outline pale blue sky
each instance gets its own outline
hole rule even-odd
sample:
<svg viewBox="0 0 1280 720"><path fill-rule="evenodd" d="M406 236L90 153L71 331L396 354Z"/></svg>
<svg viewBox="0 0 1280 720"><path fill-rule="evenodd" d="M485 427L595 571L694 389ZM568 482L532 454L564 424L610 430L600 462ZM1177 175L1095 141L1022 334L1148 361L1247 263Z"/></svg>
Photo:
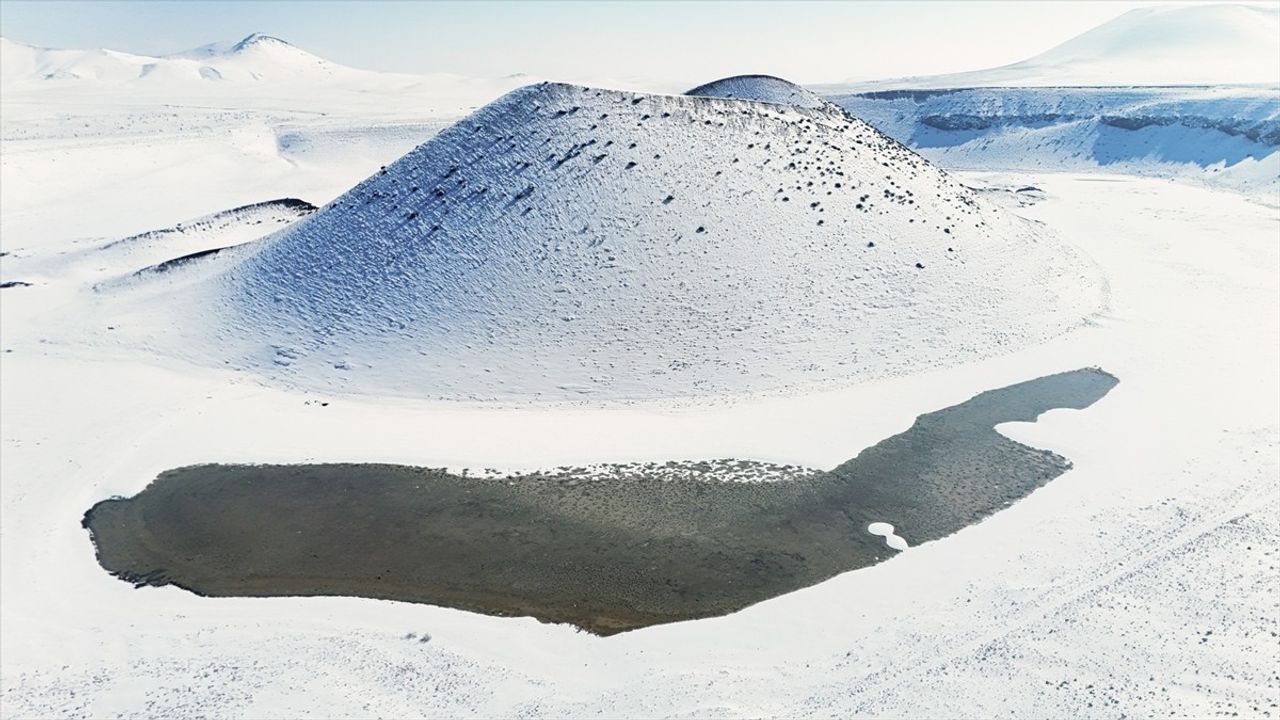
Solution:
<svg viewBox="0 0 1280 720"><path fill-rule="evenodd" d="M975 2L918 0L910 2L314 2L99 1L31 2L4 0L0 2L0 34L11 39L47 47L102 47L144 54L165 54L220 40L234 40L256 31L275 35L323 57L352 66L378 70L494 76L520 72L551 78L644 78L695 82L736 73L764 72L807 83L979 69L1021 60L1134 8L1153 2Z"/></svg>

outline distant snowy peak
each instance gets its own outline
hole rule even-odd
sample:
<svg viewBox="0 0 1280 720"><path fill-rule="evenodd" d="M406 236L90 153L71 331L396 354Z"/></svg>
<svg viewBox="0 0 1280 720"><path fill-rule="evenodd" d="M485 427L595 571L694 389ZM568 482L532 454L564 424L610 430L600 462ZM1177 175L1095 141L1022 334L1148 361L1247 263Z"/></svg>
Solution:
<svg viewBox="0 0 1280 720"><path fill-rule="evenodd" d="M826 100L804 88L781 78L767 75L740 75L721 79L694 88L684 93L689 96L712 97L778 104L815 109L832 109L836 107Z"/></svg>
<svg viewBox="0 0 1280 720"><path fill-rule="evenodd" d="M281 39L261 33L253 33L238 41L209 43L189 50L176 53L166 56L170 58L189 59L203 59L236 55L257 49L279 49L295 53L309 54L297 47Z"/></svg>
<svg viewBox="0 0 1280 720"><path fill-rule="evenodd" d="M222 50L213 52L205 58L206 65L217 70L225 77L235 77L238 70L241 78L258 81L280 79L293 81L310 75L322 78L337 75L345 75L356 77L373 74L328 61L278 38L261 33L254 33Z"/></svg>
<svg viewBox="0 0 1280 720"><path fill-rule="evenodd" d="M1005 68L1009 71L1056 73L1068 79L1087 78L1094 84L1239 84L1280 82L1280 9L1238 5L1212 5L1204 6L1166 6L1135 9L1031 59Z"/></svg>
<svg viewBox="0 0 1280 720"><path fill-rule="evenodd" d="M3 80L6 85L28 85L56 81L97 81L107 83L131 83L141 81L150 84L189 81L295 82L310 78L320 80L341 76L356 78L375 74L332 63L277 38L259 33L254 33L235 43L215 43L167 56L146 56L100 49L74 50L41 48L3 39Z"/></svg>
<svg viewBox="0 0 1280 720"><path fill-rule="evenodd" d="M1134 9L1030 59L1005 66L978 71L821 87L823 94L875 89L926 89L1029 86L1159 86L1280 84L1280 9L1221 3L1217 5L1173 5Z"/></svg>
<svg viewBox="0 0 1280 720"><path fill-rule="evenodd" d="M253 33L237 43L232 47L232 51L236 53L242 53L248 51L262 49L275 49L286 48L292 51L298 51L298 49L289 43L278 38L261 33Z"/></svg>
<svg viewBox="0 0 1280 720"><path fill-rule="evenodd" d="M342 67L304 50L282 39L261 33L254 33L238 41L213 43L165 57L169 59L240 61L253 61L287 67L294 66L326 65L332 67Z"/></svg>

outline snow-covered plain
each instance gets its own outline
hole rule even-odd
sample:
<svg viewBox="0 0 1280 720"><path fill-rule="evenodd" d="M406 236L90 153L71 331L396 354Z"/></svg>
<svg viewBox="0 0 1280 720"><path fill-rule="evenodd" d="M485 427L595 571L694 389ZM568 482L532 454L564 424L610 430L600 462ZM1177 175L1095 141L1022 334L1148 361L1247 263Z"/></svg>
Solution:
<svg viewBox="0 0 1280 720"><path fill-rule="evenodd" d="M3 675L6 715L83 714L122 716L191 712L230 716L505 715L947 715L1118 716L1276 713L1278 538L1280 449L1276 212L1229 194L1125 176L969 177L970 181L1043 186L1049 198L1024 211L1053 225L1100 263L1111 285L1111 308L1094 326L1009 356L823 394L752 401L714 408L565 408L497 410L420 401L350 400L273 390L230 372L176 372L131 360L65 356L40 344L43 318L75 312L74 296L41 286L4 290L3 423ZM1052 412L1036 423L1005 428L1014 438L1065 454L1076 469L1013 507L946 540L910 548L892 561L720 618L661 627L602 640L561 627L421 606L343 599L204 599L173 588L136 590L100 571L78 518L93 501L116 494L133 494L163 468L203 461L377 460L463 467L583 464L601 460L748 457L823 467L907 426L915 415L1017 380L1095 363L1123 379L1112 395L1085 412ZM404 638L427 632L429 644Z"/></svg>
<svg viewBox="0 0 1280 720"><path fill-rule="evenodd" d="M1098 172L964 173L956 178L1090 259L1105 282L1107 304L1090 322L1044 342L967 362L818 392L692 406L664 404L489 407L482 404L332 394L267 385L256 375L160 360L144 343L103 344L96 285L156 260L97 251L118 239L256 202L293 196L321 206L427 138L448 113L388 112L373 101L324 115L343 101L323 96L210 110L191 102L161 109L108 90L82 102L79 90L7 92L0 139L0 281L31 279L32 286L0 289L0 693L0 713L7 717L196 715L237 717L588 716L991 716L1066 717L1280 715L1280 603L1273 590L1280 581L1280 220L1275 205L1179 182ZM726 616L600 638L526 619L496 618L425 606L340 598L207 599L171 587L136 590L101 571L79 519L94 501L137 492L162 469L198 462L384 461L461 468L514 468L734 457L825 468L910 425L914 417L989 389L1049 373L1097 365L1121 378L1115 391L1086 411L1052 411L1035 423L1001 427L1012 438L1068 456L1076 468L1012 507L943 541L911 546L889 561ZM148 235L174 257L211 248L211 236L202 230ZM257 212L228 217L219 239L250 240ZM199 306L185 320L194 327L208 320Z"/></svg>

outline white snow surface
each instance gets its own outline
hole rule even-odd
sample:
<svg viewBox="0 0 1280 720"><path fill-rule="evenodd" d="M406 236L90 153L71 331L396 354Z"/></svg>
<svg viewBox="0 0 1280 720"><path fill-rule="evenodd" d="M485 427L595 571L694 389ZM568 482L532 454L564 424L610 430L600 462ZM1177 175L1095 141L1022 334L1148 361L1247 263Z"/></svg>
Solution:
<svg viewBox="0 0 1280 720"><path fill-rule="evenodd" d="M946 88L1013 87L1168 86L1280 84L1280 7L1223 3L1208 5L1174 4L1134 9L1027 60L996 68L946 74L821 85L812 88L823 95L891 88L939 89Z"/></svg>
<svg viewBox="0 0 1280 720"><path fill-rule="evenodd" d="M1043 344L960 366L868 382L833 392L761 399L714 407L532 406L517 409L415 400L344 398L268 388L235 371L157 367L148 355L43 342L52 330L97 334L76 275L1 293L0 474L0 636L0 711L6 717L122 717L200 715L216 717L613 717L1111 717L1275 715L1280 549L1280 259L1277 211L1231 194L1163 181L1095 173L962 177L970 185L1042 187L1045 199L1019 212L1046 223L1099 262L1111 289L1111 308L1094 323ZM1051 411L1034 423L1001 426L1011 438L1067 455L1075 468L1010 508L941 541L925 543L882 563L732 614L600 638L527 619L490 617L437 607L347 598L202 598L172 587L135 589L101 571L79 517L98 499L137 493L162 469L199 462L381 461L456 467L523 467L737 457L826 468L909 426L915 416L1015 381L1095 364L1122 378L1115 391L1086 411ZM138 220L164 226L163 211ZM236 188L217 186L223 204Z"/></svg>
<svg viewBox="0 0 1280 720"><path fill-rule="evenodd" d="M894 550L901 551L908 549L909 545L906 539L895 533L895 529L892 524L881 522L875 522L868 525L867 530L871 534L884 537L886 545Z"/></svg>
<svg viewBox="0 0 1280 720"><path fill-rule="evenodd" d="M957 717L1277 717L1280 557L1280 206L1180 182L1108 173L1117 166L1083 163L1076 172L960 173L957 177L1091 259L1103 275L1110 301L1102 315L1051 340L945 367L918 368L828 391L740 399L730 404L488 404L345 395L264 384L251 373L164 360L168 347L144 328L104 330L119 295L90 289L159 258L258 237L251 213L188 233L167 233L142 256L95 250L122 238L272 198L327 203L467 110L425 92L398 106L388 94L309 85L304 92L146 93L135 86L55 81L16 91L4 81L0 109L0 280L35 279L33 285L0 290L0 711L2 717ZM885 562L725 616L598 638L561 626L427 606L349 598L201 598L173 587L136 589L103 573L79 519L99 499L136 493L164 469L200 462L396 462L436 467L517 469L733 458L826 468L909 426L915 416L1027 378L1096 364L1117 375L1121 383L1095 406L999 427L1013 439L1068 456L1074 469L1006 510L943 540L921 544ZM144 282L129 290L169 304L181 283L206 283L200 263L165 282ZM182 321L203 329L211 309L198 307Z"/></svg>
<svg viewBox="0 0 1280 720"><path fill-rule="evenodd" d="M304 220L257 244L252 255L219 265L204 282L179 284L166 297L149 287L140 299L103 297L103 315L116 341L135 339L185 359L247 369L286 385L335 392L460 399L619 401L732 396L822 387L1011 351L1077 327L1106 302L1100 278L1090 262L1043 230L976 199L972 192L900 145L837 109L809 109L719 99L634 94L544 83L514 92L455 125ZM202 311L209 322L192 324L185 319Z"/></svg>

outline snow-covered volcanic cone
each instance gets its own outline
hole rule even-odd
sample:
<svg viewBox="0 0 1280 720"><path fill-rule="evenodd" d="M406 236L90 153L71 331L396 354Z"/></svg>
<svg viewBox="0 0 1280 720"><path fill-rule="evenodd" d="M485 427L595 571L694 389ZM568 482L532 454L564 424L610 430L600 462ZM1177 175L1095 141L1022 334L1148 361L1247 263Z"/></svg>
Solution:
<svg viewBox="0 0 1280 720"><path fill-rule="evenodd" d="M809 90L777 77L765 75L741 75L721 79L693 88L685 93L690 96L712 97L789 105L814 109L833 109L833 104Z"/></svg>
<svg viewBox="0 0 1280 720"><path fill-rule="evenodd" d="M334 391L462 399L644 399L768 392L839 383L995 354L1042 340L1077 325L1100 305L1100 286L1090 264L1025 221L1004 214L910 151L835 107L807 108L705 97L645 95L547 83L518 89L481 109L194 287L173 288L213 316L215 343L204 329L183 322L173 346L297 386Z"/></svg>

